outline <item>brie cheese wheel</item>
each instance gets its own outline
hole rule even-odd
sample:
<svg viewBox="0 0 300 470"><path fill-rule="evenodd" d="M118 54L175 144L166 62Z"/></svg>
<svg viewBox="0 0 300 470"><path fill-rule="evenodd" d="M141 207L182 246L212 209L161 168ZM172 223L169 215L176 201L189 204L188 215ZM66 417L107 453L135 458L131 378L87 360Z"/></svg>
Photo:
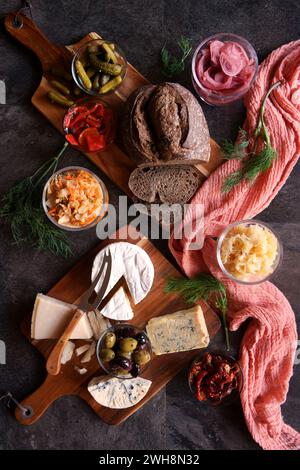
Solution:
<svg viewBox="0 0 300 470"><path fill-rule="evenodd" d="M128 380L125 380L113 377L105 376L99 376L101 377L96 377L91 380L88 385L88 390L97 403L108 408L119 409L128 408L137 404L145 397L151 385L151 381L139 377Z"/></svg>
<svg viewBox="0 0 300 470"><path fill-rule="evenodd" d="M154 268L151 260L148 254L143 249L136 245L126 242L117 242L111 244L99 252L95 258L92 270L92 282L98 273L103 261L104 254L110 251L112 256L112 270L108 286L105 295L113 288L123 275L135 305L144 299L151 289L154 277ZM105 273L105 269L95 289L97 292L102 284ZM105 310L101 312L105 315Z"/></svg>
<svg viewBox="0 0 300 470"><path fill-rule="evenodd" d="M122 286L115 293L109 302L101 310L102 315L106 317L114 320L123 321L129 320L133 318L134 314L131 307L130 302Z"/></svg>
<svg viewBox="0 0 300 470"><path fill-rule="evenodd" d="M57 339L61 336L71 320L77 308L75 305L69 304L42 294L37 294L33 310L31 325L31 337L38 340L45 339ZM86 315L82 317L72 333L69 339L89 339L94 335Z"/></svg>

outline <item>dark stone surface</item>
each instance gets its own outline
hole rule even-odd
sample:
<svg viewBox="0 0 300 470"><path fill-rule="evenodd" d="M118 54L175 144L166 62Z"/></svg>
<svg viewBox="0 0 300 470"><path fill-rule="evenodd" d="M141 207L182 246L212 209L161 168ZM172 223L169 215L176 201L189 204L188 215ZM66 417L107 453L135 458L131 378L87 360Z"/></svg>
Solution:
<svg viewBox="0 0 300 470"><path fill-rule="evenodd" d="M140 0L130 1L53 1L32 0L34 20L50 39L60 44L71 43L93 30L119 43L130 61L149 79L156 82L162 79L158 66L159 50L165 41L174 42L182 34L191 38L194 47L202 39L217 32L226 31L244 35L255 46L261 60L277 46L299 37L299 2L295 0L263 0L241 1L237 0L173 1ZM79 449L257 449L247 430L239 404L216 410L197 405L189 394L186 379L186 371L182 371L159 395L120 427L110 427L102 423L85 404L75 397L65 397L54 404L39 422L28 428L20 426L1 404L0 417L0 449ZM31 307L37 291L45 292L85 253L98 242L93 230L72 236L76 249L76 258L67 261L42 254L30 247L13 245L7 229L1 226L0 257L0 296L0 337L7 345L7 365L0 365L0 389L12 391L18 398L25 397L41 383L45 372L42 358L20 334L19 322ZM2 193L16 181L31 173L41 162L53 156L62 143L62 138L52 127L30 104L30 99L40 80L40 65L33 55L9 37L1 26L0 39L0 79L5 81L7 88L7 105L0 106L1 155L0 189ZM298 188L299 166L298 164L284 188L260 218L272 224L282 238L284 247L284 263L273 282L284 292L294 308L299 324L300 228L299 195ZM219 141L224 137L234 137L244 115L242 102L220 109L203 106L212 136ZM300 401L299 397L300 377L298 365L293 376L287 401L283 408L284 417L289 424L300 430ZM63 164L82 164L93 168L84 157L74 150L68 150ZM19 7L20 1L8 0L0 4L0 17L9 11ZM111 201L117 205L120 191L101 174L109 189ZM192 91L189 66L178 80ZM232 335L237 346L242 332ZM214 345L222 344L221 332L214 341ZM160 242L160 247L168 257L166 243Z"/></svg>

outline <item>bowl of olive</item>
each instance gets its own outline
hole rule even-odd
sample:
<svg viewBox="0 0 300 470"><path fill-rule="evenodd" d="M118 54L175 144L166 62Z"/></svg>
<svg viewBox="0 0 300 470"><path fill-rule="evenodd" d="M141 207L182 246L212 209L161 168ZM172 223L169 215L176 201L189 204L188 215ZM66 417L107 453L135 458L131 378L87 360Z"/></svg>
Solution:
<svg viewBox="0 0 300 470"><path fill-rule="evenodd" d="M123 323L121 324L116 324L106 330L100 338L97 344L96 353L99 364L104 371L113 376L126 379L139 376L144 369L149 364L152 357L152 351L151 344L149 339L144 331L132 325Z"/></svg>

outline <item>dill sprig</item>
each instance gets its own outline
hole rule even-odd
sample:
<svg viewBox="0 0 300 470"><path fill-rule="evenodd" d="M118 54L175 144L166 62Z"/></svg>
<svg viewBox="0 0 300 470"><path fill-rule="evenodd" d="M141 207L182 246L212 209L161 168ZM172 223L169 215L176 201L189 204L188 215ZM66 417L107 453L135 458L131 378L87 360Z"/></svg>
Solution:
<svg viewBox="0 0 300 470"><path fill-rule="evenodd" d="M32 243L40 250L47 251L55 255L59 255L65 257L69 257L72 253L71 245L66 233L47 222L42 206L42 191L45 180L56 171L59 162L69 143L66 142L58 154L53 158L47 161L37 169L35 173L14 185L2 196L0 210L0 216L10 227L13 239L17 243L23 242Z"/></svg>
<svg viewBox="0 0 300 470"><path fill-rule="evenodd" d="M240 131L239 137L236 144L235 144L229 140L224 141L222 147L224 158L228 159L237 159L242 161L242 165L240 169L232 173L226 178L222 187L223 192L228 193L231 189L244 180L251 182L260 174L266 172L271 166L274 160L277 156L277 152L273 147L270 140L269 132L264 119L265 109L269 96L274 89L281 85L281 80L272 85L265 95L260 109L258 123L253 134L254 142L253 151L247 153L246 150L250 142L250 138L244 130ZM258 143L262 140L263 146L262 150L257 154Z"/></svg>
<svg viewBox="0 0 300 470"><path fill-rule="evenodd" d="M237 159L242 160L245 156L245 151L248 146L250 141L249 140L247 133L245 130L240 128L238 138L236 142L234 143L230 140L226 139L222 141L221 147L222 155L224 159L228 160L233 159Z"/></svg>
<svg viewBox="0 0 300 470"><path fill-rule="evenodd" d="M219 310L222 316L222 322L224 330L227 350L230 350L229 332L228 328L227 313L228 306L227 301L226 289L223 283L210 274L203 273L192 279L178 278L171 278L166 281L165 292L179 292L183 297L187 304L194 304L200 299L202 299L210 304Z"/></svg>
<svg viewBox="0 0 300 470"><path fill-rule="evenodd" d="M178 45L181 52L181 56L177 57L169 52L165 45L161 50L162 74L169 78L170 78L184 71L185 66L185 62L192 50L192 47L189 39L182 36L178 42Z"/></svg>

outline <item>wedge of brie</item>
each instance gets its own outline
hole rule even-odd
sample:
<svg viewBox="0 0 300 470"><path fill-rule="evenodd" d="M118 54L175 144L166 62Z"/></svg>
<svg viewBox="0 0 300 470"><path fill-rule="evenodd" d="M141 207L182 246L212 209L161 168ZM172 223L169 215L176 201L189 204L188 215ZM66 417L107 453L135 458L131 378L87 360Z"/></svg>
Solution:
<svg viewBox="0 0 300 470"><path fill-rule="evenodd" d="M110 319L120 321L124 321L132 319L134 315L127 295L122 286L115 293L109 302L101 310L102 315Z"/></svg>

